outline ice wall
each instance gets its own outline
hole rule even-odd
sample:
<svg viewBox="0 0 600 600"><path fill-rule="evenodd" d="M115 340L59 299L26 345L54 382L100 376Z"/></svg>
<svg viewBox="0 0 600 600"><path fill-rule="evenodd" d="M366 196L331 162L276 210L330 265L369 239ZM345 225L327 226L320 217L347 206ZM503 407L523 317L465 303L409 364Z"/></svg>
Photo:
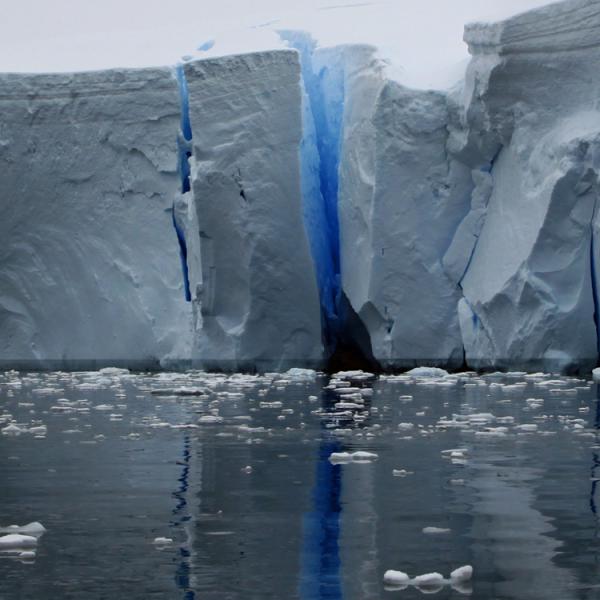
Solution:
<svg viewBox="0 0 600 600"><path fill-rule="evenodd" d="M180 115L177 85L170 68L53 75L0 74L0 358L2 365L66 367L122 363L135 367L157 366L162 359L189 353L189 305L185 304L177 238L173 226L172 202L179 193L176 144Z"/></svg>
<svg viewBox="0 0 600 600"><path fill-rule="evenodd" d="M466 28L465 39L473 56L467 75L459 127L453 127L449 150L472 167L481 169L489 161L491 185L484 182L489 199L483 220L473 216L477 206L466 218L481 223L470 241L464 235L453 247L464 249L465 273L460 282L464 295L458 307L467 363L471 366L565 369L595 366L598 354L595 282L597 278L597 214L600 118L598 103L600 79L596 65L600 55L600 2L575 0L552 5L494 25L474 25Z"/></svg>
<svg viewBox="0 0 600 600"><path fill-rule="evenodd" d="M0 205L0 361L69 366L81 361L153 365L192 360L205 367L261 369L322 365L329 358L341 369L357 357L391 370L423 363L448 367L584 370L598 363L600 254L598 198L600 99L600 0L568 0L491 25L473 24L464 31L472 58L462 85L451 91L411 90L392 79L372 46L318 47L307 34L286 31L279 34L292 48L195 60L173 69L118 70L70 75L0 75Z"/></svg>
<svg viewBox="0 0 600 600"><path fill-rule="evenodd" d="M299 58L297 52L284 50L194 61L184 65L188 88L193 152L191 160L191 193L197 217L201 284L191 291L196 314L194 357L204 366L223 368L281 368L286 365L311 364L320 366L323 356L318 293L315 274L303 221L300 161L300 144L303 136Z"/></svg>
<svg viewBox="0 0 600 600"><path fill-rule="evenodd" d="M347 94L340 171L340 206L342 289L369 333L373 355L383 367L409 366L419 363L461 366L463 358L456 306L460 296L457 286L445 273L442 260L459 222L469 209L471 186L470 171L446 153L448 110L444 93L411 90L385 78L372 53L366 49L359 56L355 55L346 75Z"/></svg>

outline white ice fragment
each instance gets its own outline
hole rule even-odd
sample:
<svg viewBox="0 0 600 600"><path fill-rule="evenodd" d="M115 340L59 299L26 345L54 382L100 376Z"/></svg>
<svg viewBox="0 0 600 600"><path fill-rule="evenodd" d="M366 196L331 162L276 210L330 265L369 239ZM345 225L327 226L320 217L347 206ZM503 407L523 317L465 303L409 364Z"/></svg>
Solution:
<svg viewBox="0 0 600 600"><path fill-rule="evenodd" d="M393 469L392 474L396 477L405 477L412 474L414 473L404 469Z"/></svg>
<svg viewBox="0 0 600 600"><path fill-rule="evenodd" d="M523 424L515 426L517 427L515 428L520 431L527 432L533 432L537 431L538 427L537 424Z"/></svg>
<svg viewBox="0 0 600 600"><path fill-rule="evenodd" d="M420 575L411 580L411 583L416 586L425 587L430 587L444 585L446 581L441 573L435 572Z"/></svg>
<svg viewBox="0 0 600 600"><path fill-rule="evenodd" d="M115 376L126 375L130 374L128 369L113 367L107 367L99 370L99 372L103 375L111 375Z"/></svg>
<svg viewBox="0 0 600 600"><path fill-rule="evenodd" d="M158 537L153 540L153 544L157 546L167 546L172 544L173 543L173 539L165 537Z"/></svg>
<svg viewBox="0 0 600 600"><path fill-rule="evenodd" d="M38 541L36 537L30 535L14 534L10 534L0 537L0 550L27 548L34 548L37 544Z"/></svg>
<svg viewBox="0 0 600 600"><path fill-rule="evenodd" d="M291 368L284 374L289 378L294 381L313 381L317 378L317 373L314 369L296 368Z"/></svg>
<svg viewBox="0 0 600 600"><path fill-rule="evenodd" d="M592 370L593 380L595 381L600 381L600 368L596 368Z"/></svg>
<svg viewBox="0 0 600 600"><path fill-rule="evenodd" d="M377 454L364 451L357 451L352 453L346 452L332 453L329 458L329 462L333 464L339 464L355 462L369 462L373 460L379 458Z"/></svg>
<svg viewBox="0 0 600 600"><path fill-rule="evenodd" d="M456 569L450 573L450 580L453 582L463 582L471 580L473 573L473 569L471 565L466 565Z"/></svg>
<svg viewBox="0 0 600 600"><path fill-rule="evenodd" d="M27 524L23 526L13 525L6 527L0 527L0 533L4 533L6 532L24 534L31 536L39 537L45 533L46 529L41 523L36 521Z"/></svg>
<svg viewBox="0 0 600 600"><path fill-rule="evenodd" d="M422 529L422 533L429 535L440 535L447 534L451 533L451 529L447 528L443 528L435 527L429 526L431 527L426 527Z"/></svg>
<svg viewBox="0 0 600 600"><path fill-rule="evenodd" d="M35 559L36 555L36 552L31 550L27 550L19 553L18 557L21 559L28 560Z"/></svg>
<svg viewBox="0 0 600 600"><path fill-rule="evenodd" d="M250 474L254 471L253 470L252 466L249 466L249 465L242 468L241 471L242 472L246 474Z"/></svg>
<svg viewBox="0 0 600 600"><path fill-rule="evenodd" d="M388 584L395 585L406 585L409 583L410 577L405 573L401 571L387 570L384 574L384 582Z"/></svg>
<svg viewBox="0 0 600 600"><path fill-rule="evenodd" d="M447 371L443 369L432 367L418 367L409 371L405 374L414 377L444 377L450 375Z"/></svg>
<svg viewBox="0 0 600 600"><path fill-rule="evenodd" d="M198 423L201 424L214 424L221 423L223 422L223 418L219 416L213 415L203 415L198 419Z"/></svg>
<svg viewBox="0 0 600 600"><path fill-rule="evenodd" d="M0 431L4 435L19 435L22 433L26 432L26 429L22 428L18 426L13 423L5 427Z"/></svg>

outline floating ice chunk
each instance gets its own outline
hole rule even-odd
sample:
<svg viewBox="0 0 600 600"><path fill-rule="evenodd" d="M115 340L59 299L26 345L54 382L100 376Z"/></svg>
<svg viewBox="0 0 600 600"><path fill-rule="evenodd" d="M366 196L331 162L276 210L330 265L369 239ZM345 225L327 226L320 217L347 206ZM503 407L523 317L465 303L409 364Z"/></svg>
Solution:
<svg viewBox="0 0 600 600"><path fill-rule="evenodd" d="M10 532L11 533L25 534L31 536L40 537L46 532L46 528L39 522L35 521L27 524L23 526L13 525L4 528L0 527L0 533Z"/></svg>
<svg viewBox="0 0 600 600"><path fill-rule="evenodd" d="M384 574L384 582L393 585L406 585L410 582L410 577L405 573L401 571L387 570Z"/></svg>
<svg viewBox="0 0 600 600"><path fill-rule="evenodd" d="M451 533L451 529L447 528L431 527L426 527L422 529L422 533L429 535L440 535L447 534Z"/></svg>
<svg viewBox="0 0 600 600"><path fill-rule="evenodd" d="M249 466L249 465L242 468L241 471L242 472L246 474L250 474L254 471L253 470L252 466Z"/></svg>
<svg viewBox="0 0 600 600"><path fill-rule="evenodd" d="M407 574L401 571L387 570L384 575L384 582L391 585L402 586L406 586L410 585L427 589L436 588L441 589L442 586L450 584L455 589L461 590L461 585L471 580L473 573L473 568L469 565L465 565L452 571L449 579L444 578L440 573L434 572L425 574L412 578Z"/></svg>
<svg viewBox="0 0 600 600"><path fill-rule="evenodd" d="M378 458L377 454L364 451L358 451L351 453L347 452L333 453L329 456L329 462L333 464L339 464L355 462L370 462Z"/></svg>
<svg viewBox="0 0 600 600"><path fill-rule="evenodd" d="M36 552L31 550L26 550L28 551L23 551L19 553L18 558L20 559L27 560L31 560L36 558Z"/></svg>
<svg viewBox="0 0 600 600"><path fill-rule="evenodd" d="M600 368L596 368L592 370L593 380L595 381L600 381Z"/></svg>
<svg viewBox="0 0 600 600"><path fill-rule="evenodd" d="M404 374L414 377L444 377L450 375L447 371L443 369L432 367L417 367Z"/></svg>
<svg viewBox="0 0 600 600"><path fill-rule="evenodd" d="M413 585L421 587L430 587L444 585L446 582L445 578L440 573L436 572L424 574L416 577L410 581Z"/></svg>
<svg viewBox="0 0 600 600"><path fill-rule="evenodd" d="M153 544L157 546L167 546L173 544L173 539L165 537L158 537L153 540Z"/></svg>
<svg viewBox="0 0 600 600"><path fill-rule="evenodd" d="M18 534L10 534L0 537L0 550L8 550L26 548L34 548L37 544L38 540L35 536Z"/></svg>
<svg viewBox="0 0 600 600"><path fill-rule="evenodd" d="M203 415L198 419L198 423L201 424L215 424L222 423L223 421L223 417L218 416L214 415Z"/></svg>
<svg viewBox="0 0 600 600"><path fill-rule="evenodd" d="M117 376L123 375L127 375L129 374L129 370L128 369L113 367L107 367L99 370L99 371L102 375Z"/></svg>
<svg viewBox="0 0 600 600"><path fill-rule="evenodd" d="M2 429L1 432L4 435L20 435L21 433L25 433L27 430L18 426L14 424L10 424Z"/></svg>
<svg viewBox="0 0 600 600"><path fill-rule="evenodd" d="M317 371L312 369L296 368L290 368L284 375L294 381L314 381L317 377Z"/></svg>
<svg viewBox="0 0 600 600"><path fill-rule="evenodd" d="M396 477L405 477L412 474L414 473L404 469L393 469L392 474Z"/></svg>
<svg viewBox="0 0 600 600"><path fill-rule="evenodd" d="M45 436L47 433L47 426L45 425L40 425L38 426L30 427L28 432L34 435Z"/></svg>
<svg viewBox="0 0 600 600"><path fill-rule="evenodd" d="M398 424L398 429L403 430L409 430L414 428L414 424L406 422L403 422Z"/></svg>
<svg viewBox="0 0 600 600"><path fill-rule="evenodd" d="M535 432L539 429L538 428L537 424L522 424L516 426L516 429L523 432Z"/></svg>
<svg viewBox="0 0 600 600"><path fill-rule="evenodd" d="M452 583L459 582L463 582L471 580L473 573L473 569L471 565L466 565L456 569L450 573L450 579Z"/></svg>

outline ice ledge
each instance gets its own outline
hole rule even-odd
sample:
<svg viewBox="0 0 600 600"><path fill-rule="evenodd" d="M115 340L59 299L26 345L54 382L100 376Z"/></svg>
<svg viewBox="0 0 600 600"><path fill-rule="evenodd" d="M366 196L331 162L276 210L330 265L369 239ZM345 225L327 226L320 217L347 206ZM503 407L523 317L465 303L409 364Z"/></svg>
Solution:
<svg viewBox="0 0 600 600"><path fill-rule="evenodd" d="M549 53L582 50L600 46L600 0L566 0L526 12L497 23L473 23L466 25L463 39L468 44L469 52L473 55L496 53L503 55L522 53Z"/></svg>

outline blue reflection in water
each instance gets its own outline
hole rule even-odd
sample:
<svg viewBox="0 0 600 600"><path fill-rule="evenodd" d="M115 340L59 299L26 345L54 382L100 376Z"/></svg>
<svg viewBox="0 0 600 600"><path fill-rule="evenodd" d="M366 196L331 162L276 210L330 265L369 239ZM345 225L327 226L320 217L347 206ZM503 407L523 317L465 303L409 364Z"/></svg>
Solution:
<svg viewBox="0 0 600 600"><path fill-rule="evenodd" d="M184 523L190 520L190 516L187 508L188 504L186 497L189 484L189 478L191 450L191 442L189 434L185 434L183 440L184 444L182 460L177 463L183 466L180 477L178 478L179 486L178 490L172 494L177 501L176 507L172 510L173 518L171 522L171 527L177 528L181 528ZM196 597L194 591L190 589L190 552L186 542L179 547L177 557L174 559L177 563L175 578L176 584L183 592L183 596L184 600L192 600ZM179 537L184 537L181 533Z"/></svg>
<svg viewBox="0 0 600 600"><path fill-rule="evenodd" d="M341 493L341 466L331 464L328 459L331 453L341 451L341 446L338 441L329 441L324 439L320 442L315 485L313 492L313 511L306 514L304 518L304 543L302 559L302 570L300 584L300 597L307 600L343 599L340 576L339 537L340 533Z"/></svg>

